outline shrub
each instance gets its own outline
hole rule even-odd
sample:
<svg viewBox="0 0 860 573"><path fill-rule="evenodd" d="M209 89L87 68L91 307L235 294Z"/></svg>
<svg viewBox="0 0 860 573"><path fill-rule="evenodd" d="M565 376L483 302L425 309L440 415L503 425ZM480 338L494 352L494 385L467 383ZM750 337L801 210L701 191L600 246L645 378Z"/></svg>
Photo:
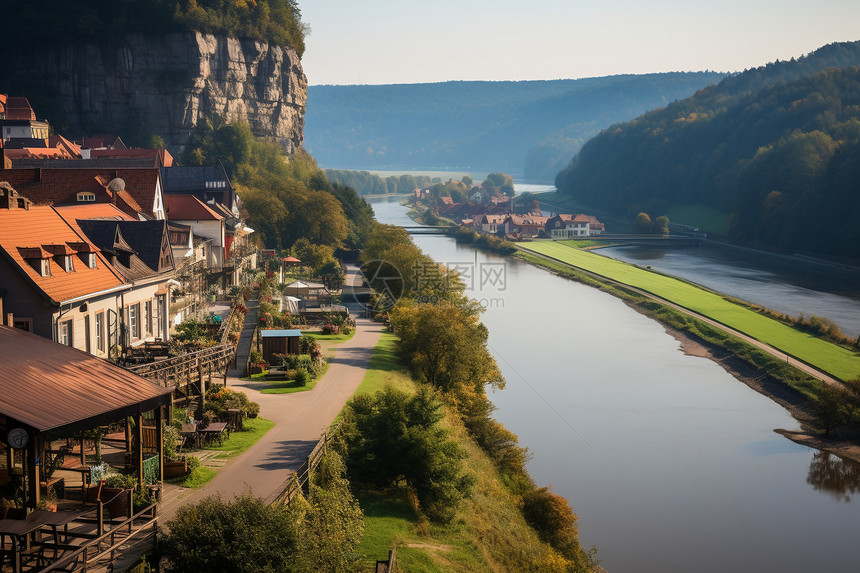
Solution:
<svg viewBox="0 0 860 573"><path fill-rule="evenodd" d="M211 387L207 392L205 400L204 419L211 421L216 419L225 420L227 417L227 410L233 408L239 408L246 417L253 418L257 417L260 407L258 403L250 401L244 392L233 390L219 385Z"/></svg>
<svg viewBox="0 0 860 573"><path fill-rule="evenodd" d="M295 378L295 382L301 386L305 386L309 382L311 378L307 370L303 368L300 368L296 370Z"/></svg>
<svg viewBox="0 0 860 573"><path fill-rule="evenodd" d="M526 520L536 531L541 540L549 544L558 550L575 564L574 571L583 571L590 570L588 564L590 559L579 545L576 524L577 518L566 499L552 492L546 487L535 489L523 496L523 514Z"/></svg>
<svg viewBox="0 0 860 573"><path fill-rule="evenodd" d="M339 334L339 330L340 330L339 326L331 324L325 324L322 329L322 333L327 335L330 334Z"/></svg>
<svg viewBox="0 0 860 573"><path fill-rule="evenodd" d="M469 496L474 482L474 477L463 471L462 464L465 454L439 423L443 417L441 400L431 389L423 387L413 396L389 387L373 395L359 395L349 402L344 415L343 437L350 473L360 481L385 488L404 479L419 501L420 508L429 519L442 523L451 522L462 499Z"/></svg>

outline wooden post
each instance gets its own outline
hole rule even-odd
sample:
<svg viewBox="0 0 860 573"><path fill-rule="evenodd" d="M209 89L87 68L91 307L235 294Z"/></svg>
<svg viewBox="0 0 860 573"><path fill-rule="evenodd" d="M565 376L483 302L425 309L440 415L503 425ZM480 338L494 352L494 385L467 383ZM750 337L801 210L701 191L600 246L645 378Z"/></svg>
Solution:
<svg viewBox="0 0 860 573"><path fill-rule="evenodd" d="M137 476L137 480L139 484L143 484L143 438L142 415L138 413L134 415L135 430L133 438L134 444L134 467L136 468Z"/></svg>
<svg viewBox="0 0 860 573"><path fill-rule="evenodd" d="M155 412L156 433L157 445L157 452L159 463L159 482L163 487L164 461L164 454L162 414L162 408L160 405ZM171 408L172 406L172 400L171 402ZM141 481L141 487L143 484Z"/></svg>
<svg viewBox="0 0 860 573"><path fill-rule="evenodd" d="M27 477L25 484L24 496L27 501L26 506L30 509L36 509L40 501L40 486L41 478L40 465L43 461L39 458L39 454L42 449L41 444L41 439L39 433L31 432L29 441L26 448L25 465L25 470Z"/></svg>

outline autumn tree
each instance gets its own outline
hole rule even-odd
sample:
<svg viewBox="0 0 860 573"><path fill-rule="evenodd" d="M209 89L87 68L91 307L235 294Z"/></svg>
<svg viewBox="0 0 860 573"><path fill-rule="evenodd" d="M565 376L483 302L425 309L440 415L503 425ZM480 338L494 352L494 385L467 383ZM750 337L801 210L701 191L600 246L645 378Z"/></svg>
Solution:
<svg viewBox="0 0 860 573"><path fill-rule="evenodd" d="M421 510L431 520L444 523L452 519L461 500L469 496L474 479L462 469L462 461L466 456L440 423L444 415L442 401L429 387L422 387L413 396L389 386L373 395L358 395L349 402L345 410L342 431L350 473L361 482L380 487L386 487L403 482L415 493Z"/></svg>
<svg viewBox="0 0 860 573"><path fill-rule="evenodd" d="M637 214L634 220L634 231L639 234L646 234L651 232L652 226L652 221L649 215L645 212L641 212Z"/></svg>

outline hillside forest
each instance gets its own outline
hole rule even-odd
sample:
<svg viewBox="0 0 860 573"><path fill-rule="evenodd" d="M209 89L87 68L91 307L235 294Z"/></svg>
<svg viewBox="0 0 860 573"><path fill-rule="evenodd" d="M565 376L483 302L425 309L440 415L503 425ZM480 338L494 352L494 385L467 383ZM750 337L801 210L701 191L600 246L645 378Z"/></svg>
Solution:
<svg viewBox="0 0 860 573"><path fill-rule="evenodd" d="M305 131L305 146L323 166L333 168L414 170L433 169L487 172L499 170L524 176L531 181L551 181L587 139L613 123L630 119L646 111L688 96L726 75L713 72L615 76L569 80L501 82L469 81L405 85L310 86Z"/></svg>
<svg viewBox="0 0 860 573"><path fill-rule="evenodd" d="M579 202L632 218L637 212L664 213L683 207L690 213L699 209L720 212L730 238L749 245L830 256L860 258L860 196L856 192L856 183L860 178L860 67L860 43L830 44L804 57L752 69L697 92L694 96L641 116L630 122L614 125L587 143L555 181L559 190ZM675 223L701 224L697 221L672 219Z"/></svg>

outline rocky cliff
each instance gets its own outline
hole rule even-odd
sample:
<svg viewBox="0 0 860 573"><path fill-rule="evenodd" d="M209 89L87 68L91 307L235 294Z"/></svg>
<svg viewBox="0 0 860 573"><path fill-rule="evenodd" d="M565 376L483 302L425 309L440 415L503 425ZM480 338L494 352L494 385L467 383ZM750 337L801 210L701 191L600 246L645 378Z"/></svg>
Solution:
<svg viewBox="0 0 860 573"><path fill-rule="evenodd" d="M294 50L259 42L198 33L178 33L156 38L142 35L130 35L117 42L47 48L43 51L20 54L6 61L0 81L0 92L30 97L38 115L49 119L58 131L71 138L94 133L116 133L125 138L142 140L149 135L160 135L172 152L180 154L192 131L206 120L246 121L255 135L276 139L290 152L302 144L307 83L299 58Z"/></svg>

